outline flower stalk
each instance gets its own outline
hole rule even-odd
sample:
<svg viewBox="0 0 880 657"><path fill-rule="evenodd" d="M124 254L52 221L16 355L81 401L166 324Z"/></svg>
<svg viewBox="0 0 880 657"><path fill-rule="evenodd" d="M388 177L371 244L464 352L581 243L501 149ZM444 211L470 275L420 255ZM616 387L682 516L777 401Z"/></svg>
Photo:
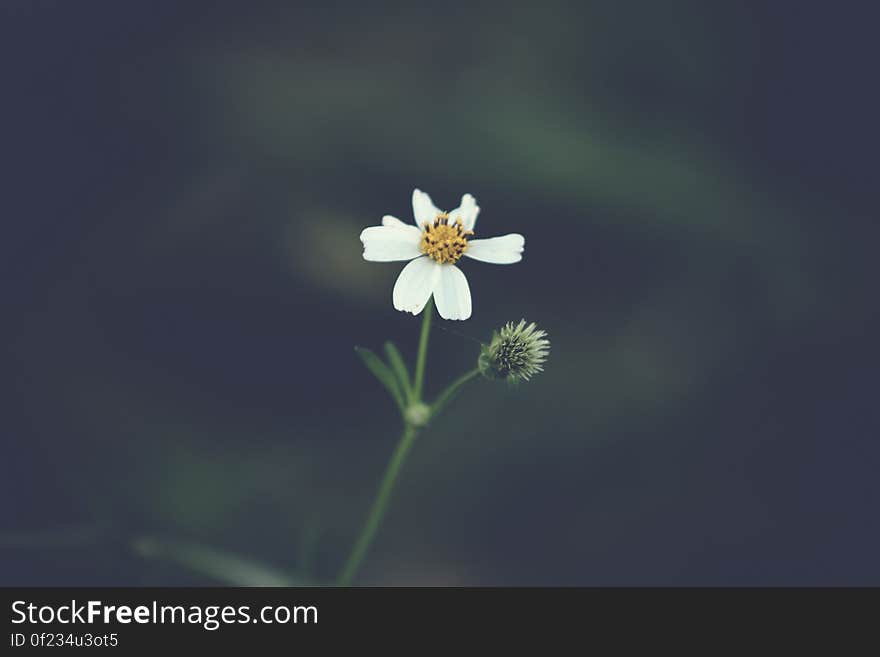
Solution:
<svg viewBox="0 0 880 657"><path fill-rule="evenodd" d="M479 368L475 368L461 376L446 388L438 397L432 405L431 410L432 415L438 414L455 395L464 384L480 375L481 373Z"/></svg>
<svg viewBox="0 0 880 657"><path fill-rule="evenodd" d="M417 356L414 387L413 402L421 402L428 345L433 313L433 300L429 299L423 313Z"/></svg>
<svg viewBox="0 0 880 657"><path fill-rule="evenodd" d="M337 585L343 587L350 585L374 539L388 506L392 492L402 466L413 444L418 433L418 429L410 424L406 424L400 440L392 455L381 482L377 496L373 504L361 533L356 541L350 554L337 579Z"/></svg>

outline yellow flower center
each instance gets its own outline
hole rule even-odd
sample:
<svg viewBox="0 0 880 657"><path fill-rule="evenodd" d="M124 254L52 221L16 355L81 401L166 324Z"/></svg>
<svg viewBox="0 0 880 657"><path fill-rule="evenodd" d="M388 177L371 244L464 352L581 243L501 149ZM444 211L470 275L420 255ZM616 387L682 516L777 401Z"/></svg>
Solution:
<svg viewBox="0 0 880 657"><path fill-rule="evenodd" d="M467 249L467 236L475 234L470 230L465 230L460 218L450 225L448 213L439 213L432 223L426 223L419 244L420 250L440 264L452 264L458 261Z"/></svg>

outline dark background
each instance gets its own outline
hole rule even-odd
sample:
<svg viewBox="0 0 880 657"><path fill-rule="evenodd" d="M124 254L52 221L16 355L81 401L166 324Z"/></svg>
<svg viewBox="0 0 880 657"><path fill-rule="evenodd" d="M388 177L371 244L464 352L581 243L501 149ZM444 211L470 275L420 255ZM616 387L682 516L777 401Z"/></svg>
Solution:
<svg viewBox="0 0 880 657"><path fill-rule="evenodd" d="M358 233L388 212L409 221L411 188L421 187L446 209L470 191L482 206L478 237L521 231L528 239L524 262L510 268L465 261L474 300L473 318L434 332L428 367L429 393L474 364L480 341L507 320L535 319L552 334L548 371L517 390L479 380L420 438L359 583L386 585L880 584L877 263L876 23L866 3L577 2L493 3L89 2L9 1L2 3L2 233L0 239L2 438L0 457L0 585L267 583L263 562L297 581L330 581L346 556L398 434L394 408L351 351L392 338L412 357L419 320L393 310L389 296L400 265L363 262Z"/></svg>

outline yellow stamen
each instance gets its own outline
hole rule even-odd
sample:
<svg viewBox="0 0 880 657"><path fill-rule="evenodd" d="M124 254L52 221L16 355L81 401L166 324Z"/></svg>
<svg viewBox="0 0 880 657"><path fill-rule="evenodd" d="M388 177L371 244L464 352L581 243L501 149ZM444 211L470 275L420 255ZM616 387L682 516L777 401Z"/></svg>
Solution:
<svg viewBox="0 0 880 657"><path fill-rule="evenodd" d="M425 223L419 246L420 250L440 264L452 264L458 261L467 249L467 236L475 234L470 230L465 230L460 217L452 224L449 223L449 217L447 213L439 213L432 223Z"/></svg>

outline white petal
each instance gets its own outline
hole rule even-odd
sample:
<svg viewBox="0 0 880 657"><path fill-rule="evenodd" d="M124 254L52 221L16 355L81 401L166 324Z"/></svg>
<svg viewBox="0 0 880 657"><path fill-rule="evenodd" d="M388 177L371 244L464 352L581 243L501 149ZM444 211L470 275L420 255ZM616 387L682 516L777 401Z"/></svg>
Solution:
<svg viewBox="0 0 880 657"><path fill-rule="evenodd" d="M442 318L449 320L467 320L471 315L472 309L471 296L467 280L464 273L454 265L441 265L440 275L434 289L434 296L438 312Z"/></svg>
<svg viewBox="0 0 880 657"><path fill-rule="evenodd" d="M457 208L449 212L451 223L457 218L461 218L463 225L466 230L473 230L480 208L476 204L475 198L469 194L464 194L461 200L461 205Z"/></svg>
<svg viewBox="0 0 880 657"><path fill-rule="evenodd" d="M376 226L367 228L362 231L360 238L364 245L363 257L367 260L379 262L410 260L421 255L418 245L421 233L414 227L402 224L398 226Z"/></svg>
<svg viewBox="0 0 880 657"><path fill-rule="evenodd" d="M407 264L401 272L395 284L393 291L393 304L396 310L409 312L415 315L422 311L433 291L442 266L425 256L416 259Z"/></svg>
<svg viewBox="0 0 880 657"><path fill-rule="evenodd" d="M389 215L385 215L382 219L382 225L388 227L392 227L409 226L406 224L399 219L393 216Z"/></svg>
<svg viewBox="0 0 880 657"><path fill-rule="evenodd" d="M425 223L431 223L441 211L434 205L429 195L416 188L413 192L412 200L413 210L416 226L421 229Z"/></svg>
<svg viewBox="0 0 880 657"><path fill-rule="evenodd" d="M496 264L510 264L518 262L522 259L522 253L524 249L524 237L519 234L508 234L508 235L486 239L469 240L464 255L480 261Z"/></svg>

